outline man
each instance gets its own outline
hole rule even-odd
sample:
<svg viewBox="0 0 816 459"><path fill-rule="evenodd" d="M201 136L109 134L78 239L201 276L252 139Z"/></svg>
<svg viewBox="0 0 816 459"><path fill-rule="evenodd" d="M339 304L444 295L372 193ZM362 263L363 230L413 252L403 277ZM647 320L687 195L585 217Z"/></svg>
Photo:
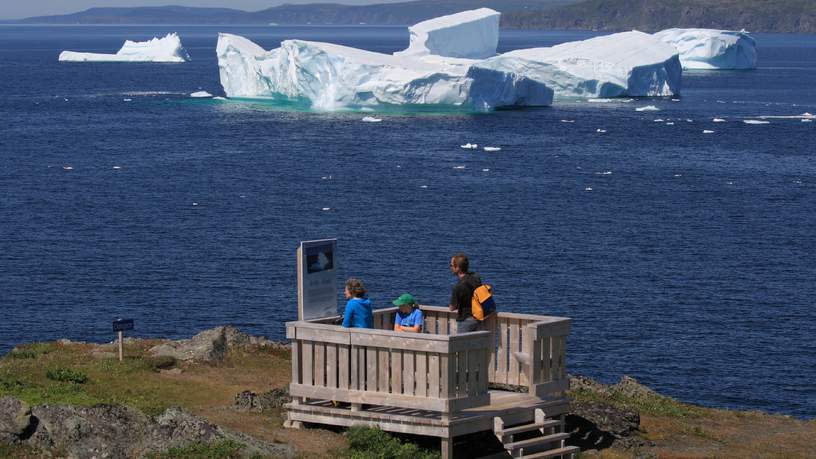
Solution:
<svg viewBox="0 0 816 459"><path fill-rule="evenodd" d="M457 334L482 330L482 323L473 317L471 309L471 301L473 296L474 290L482 284L480 277L476 273L469 271L469 260L464 254L458 253L451 258L450 265L450 270L459 280L452 290L451 300L449 306L449 311L457 311Z"/></svg>

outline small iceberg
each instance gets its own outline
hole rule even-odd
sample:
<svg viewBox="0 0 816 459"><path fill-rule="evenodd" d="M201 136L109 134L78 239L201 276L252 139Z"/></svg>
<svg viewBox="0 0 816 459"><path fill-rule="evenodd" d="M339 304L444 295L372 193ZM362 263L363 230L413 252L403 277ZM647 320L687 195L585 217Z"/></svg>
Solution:
<svg viewBox="0 0 816 459"><path fill-rule="evenodd" d="M653 105L648 105L650 106L639 107L635 109L638 112L655 111L659 111L661 110L657 107Z"/></svg>
<svg viewBox="0 0 816 459"><path fill-rule="evenodd" d="M746 119L748 120L743 120L743 123L751 125L759 125L770 124L770 122L768 121L762 120Z"/></svg>
<svg viewBox="0 0 816 459"><path fill-rule="evenodd" d="M726 120L721 118L714 118L712 121L712 122L717 123L721 123L726 122Z"/></svg>
<svg viewBox="0 0 816 459"><path fill-rule="evenodd" d="M59 61L66 62L148 62L179 63L186 62L191 60L189 55L182 45L179 36L175 33L171 33L162 38L157 37L143 42L126 41L120 50L115 54L88 53L71 51L63 51L59 56Z"/></svg>
<svg viewBox="0 0 816 459"><path fill-rule="evenodd" d="M486 152L496 152L501 151L501 147L493 147L487 146L482 149Z"/></svg>
<svg viewBox="0 0 816 459"><path fill-rule="evenodd" d="M460 145L460 148L465 149L478 149L479 145L478 144L466 143L468 144Z"/></svg>
<svg viewBox="0 0 816 459"><path fill-rule="evenodd" d="M600 128L595 131L598 133L605 133L608 131L604 129L600 129Z"/></svg>
<svg viewBox="0 0 816 459"><path fill-rule="evenodd" d="M372 123L377 123L382 122L382 119L374 117L368 116L364 117L362 119L363 122Z"/></svg>
<svg viewBox="0 0 816 459"><path fill-rule="evenodd" d="M716 131L710 130L703 130L702 133L705 134L712 134Z"/></svg>
<svg viewBox="0 0 816 459"><path fill-rule="evenodd" d="M575 123L575 120L569 120L563 119L559 121L562 123Z"/></svg>
<svg viewBox="0 0 816 459"><path fill-rule="evenodd" d="M211 98L214 96L213 95L206 91L200 91L192 93L190 95L191 98Z"/></svg>

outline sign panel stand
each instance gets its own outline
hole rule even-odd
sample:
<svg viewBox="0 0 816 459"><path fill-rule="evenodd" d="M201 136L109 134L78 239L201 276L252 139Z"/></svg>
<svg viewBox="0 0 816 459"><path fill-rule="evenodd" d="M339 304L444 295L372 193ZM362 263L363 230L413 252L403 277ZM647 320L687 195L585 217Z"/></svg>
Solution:
<svg viewBox="0 0 816 459"><path fill-rule="evenodd" d="M308 320L329 317L337 315L337 276L338 264L336 239L325 239L327 240L303 241L297 249L298 309L298 320Z"/></svg>
<svg viewBox="0 0 816 459"><path fill-rule="evenodd" d="M113 331L117 332L118 338L118 358L121 363L123 360L123 339L124 331L134 329L134 321L131 319L126 320L118 319L113 322Z"/></svg>

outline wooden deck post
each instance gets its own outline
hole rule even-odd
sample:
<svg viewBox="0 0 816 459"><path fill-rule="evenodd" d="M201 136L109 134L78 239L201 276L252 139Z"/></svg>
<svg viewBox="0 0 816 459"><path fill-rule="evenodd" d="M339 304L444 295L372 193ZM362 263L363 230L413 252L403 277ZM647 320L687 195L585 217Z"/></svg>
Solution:
<svg viewBox="0 0 816 459"><path fill-rule="evenodd" d="M453 459L453 438L446 438L444 437L440 439L441 447L440 445L441 453L441 459Z"/></svg>

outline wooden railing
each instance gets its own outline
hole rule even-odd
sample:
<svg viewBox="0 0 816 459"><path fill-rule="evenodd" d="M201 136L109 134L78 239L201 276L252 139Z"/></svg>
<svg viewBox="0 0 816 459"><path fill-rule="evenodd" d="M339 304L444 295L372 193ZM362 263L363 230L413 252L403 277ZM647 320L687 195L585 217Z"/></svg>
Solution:
<svg viewBox="0 0 816 459"><path fill-rule="evenodd" d="M392 332L396 307L374 311L374 329L346 329L333 324L338 318L287 323L287 336L292 342L292 381L289 392L295 397L314 398L361 404L383 405L408 408L418 408L445 413L489 403L488 383L527 386L530 394L542 398L561 397L569 387L565 364L566 339L570 331L571 319L566 318L501 312L486 320L485 331L456 335L456 314L444 307L421 306L425 320L422 334Z"/></svg>
<svg viewBox="0 0 816 459"><path fill-rule="evenodd" d="M299 321L287 323L287 336L292 342L292 380L289 393L294 397L312 398L359 404L380 405L428 410L448 413L470 407L489 404L488 381L489 349L491 333L481 332L452 336L448 335L397 333L379 329L346 329L339 326Z"/></svg>

